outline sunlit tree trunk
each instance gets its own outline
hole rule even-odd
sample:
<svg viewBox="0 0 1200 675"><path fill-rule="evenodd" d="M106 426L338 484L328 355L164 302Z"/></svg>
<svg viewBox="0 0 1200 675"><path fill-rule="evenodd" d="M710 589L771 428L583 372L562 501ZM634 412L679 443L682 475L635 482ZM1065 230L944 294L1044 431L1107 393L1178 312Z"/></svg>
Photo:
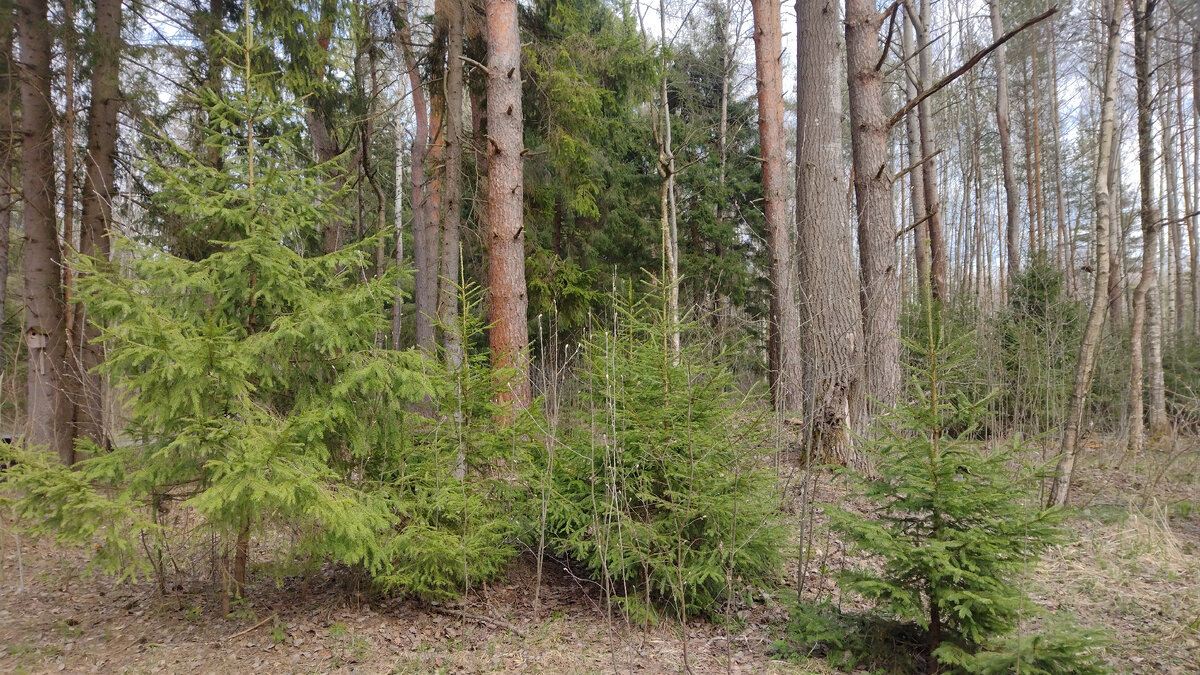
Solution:
<svg viewBox="0 0 1200 675"><path fill-rule="evenodd" d="M1120 30L1123 0L1105 0L1105 19L1108 37L1105 64L1095 190L1094 263L1094 281L1091 307L1081 343L1074 381L1061 443L1059 461L1048 499L1049 505L1063 505L1067 502L1078 446L1081 424L1087 395L1090 390L1108 303L1107 294L1111 217L1112 211L1110 202L1116 177L1111 169L1117 89L1117 75L1120 52Z"/></svg>

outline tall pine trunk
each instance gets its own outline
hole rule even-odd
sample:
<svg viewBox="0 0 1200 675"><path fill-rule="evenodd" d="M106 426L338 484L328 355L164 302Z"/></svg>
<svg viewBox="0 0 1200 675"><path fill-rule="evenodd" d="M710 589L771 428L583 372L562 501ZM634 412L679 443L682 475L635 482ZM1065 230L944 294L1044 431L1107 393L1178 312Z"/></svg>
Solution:
<svg viewBox="0 0 1200 675"><path fill-rule="evenodd" d="M488 136L488 197L487 212L489 231L489 341L493 362L498 368L512 368L508 393L503 396L521 407L527 406L531 396L528 365L527 289L525 279L523 213L523 138L521 101L520 42L516 0L486 0L488 57L487 108Z"/></svg>
<svg viewBox="0 0 1200 675"><path fill-rule="evenodd" d="M801 388L802 374L799 309L796 303L796 272L794 264L794 234L788 219L786 154L784 124L781 11L778 0L753 0L753 10L760 140L763 163L764 208L770 264L770 310L768 338L773 401L779 413L795 412L801 410Z"/></svg>
<svg viewBox="0 0 1200 675"><path fill-rule="evenodd" d="M57 454L65 464L73 463L73 397L67 392L71 378L67 364L66 310L62 282L62 257L56 221L54 151L51 76L52 41L46 0L18 0L17 26L20 49L19 71L22 125L22 178L24 241L24 291L28 356L27 403L28 434L25 439L29 445L46 447Z"/></svg>
<svg viewBox="0 0 1200 675"><path fill-rule="evenodd" d="M797 3L798 42L797 55L797 212L799 284L803 294L800 307L806 435L814 459L858 467L864 464L850 437L860 391L861 319L850 220L846 205L847 179L843 169L840 80L838 59L840 27L839 4L833 0L801 1Z"/></svg>
<svg viewBox="0 0 1200 675"><path fill-rule="evenodd" d="M0 70L0 345L5 338L6 302L8 297L9 255L13 209L19 196L19 188L14 182L13 160L17 145L16 130L14 126L14 103L17 85L14 48L15 13L5 12L0 15Z"/></svg>
<svg viewBox="0 0 1200 675"><path fill-rule="evenodd" d="M463 173L462 169L464 84L463 77L463 8L459 0L443 0L447 24L447 55L445 89L444 175L441 226L441 265L438 316L443 325L450 326L456 323L458 315L458 293ZM462 364L463 348L454 330L444 331L446 356L452 369L456 369Z"/></svg>

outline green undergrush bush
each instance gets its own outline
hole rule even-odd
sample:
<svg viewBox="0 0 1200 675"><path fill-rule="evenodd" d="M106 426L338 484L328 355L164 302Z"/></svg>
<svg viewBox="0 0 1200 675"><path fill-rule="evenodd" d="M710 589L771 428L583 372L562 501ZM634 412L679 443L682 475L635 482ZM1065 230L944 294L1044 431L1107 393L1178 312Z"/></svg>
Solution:
<svg viewBox="0 0 1200 675"><path fill-rule="evenodd" d="M212 534L232 568L219 571L235 596L240 592L255 536L278 533L270 550L285 564L333 560L365 570L383 589L428 599L455 597L476 580L496 577L514 554L511 502L521 496L495 473L501 457L519 463L527 428L493 423L506 411L493 401L497 379L485 354L468 351L464 358L382 349L377 336L388 328L384 309L394 298L397 273L367 274L374 237L325 255L307 254L324 226L340 217L330 167L308 165L292 120L298 102L280 102L271 93L270 78L245 72L241 89L203 98L212 122L207 143L223 160L213 167L175 146L179 166L151 165L148 175L161 208L196 231L229 233L206 255L191 260L128 239L115 238L115 263L95 259L82 262L76 288L108 351L102 370L125 399L128 422L112 452L84 447L89 457L68 470L27 451L7 474L23 526L96 548L96 565L128 576L152 569L162 576L161 550L167 533L158 516L171 503L182 504L201 518L193 534ZM461 323L441 328L468 346L480 330L474 292L462 291ZM250 34L238 48L248 55L259 49Z"/></svg>
<svg viewBox="0 0 1200 675"><path fill-rule="evenodd" d="M579 420L556 454L547 517L547 546L574 561L601 583L607 595L638 622L654 622L662 611L677 617L716 615L743 590L776 582L780 570L783 535L777 515L778 498L772 475L764 469L762 427L753 411L734 389L728 369L687 345L677 356L669 344L666 323L648 305L620 307L617 323L609 332L597 331L586 341L582 377L587 395Z"/></svg>

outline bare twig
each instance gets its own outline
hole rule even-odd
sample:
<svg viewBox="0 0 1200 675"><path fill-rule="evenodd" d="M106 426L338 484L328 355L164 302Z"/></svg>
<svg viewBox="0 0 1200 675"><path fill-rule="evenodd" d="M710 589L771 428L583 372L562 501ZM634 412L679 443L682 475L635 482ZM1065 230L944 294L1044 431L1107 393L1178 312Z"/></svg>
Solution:
<svg viewBox="0 0 1200 675"><path fill-rule="evenodd" d="M1023 31L1049 18L1058 12L1058 7L1054 6L1041 14L1026 21L1019 26L1009 31L984 49L978 52L957 69L932 85L929 89L922 91L890 117L888 124L888 129L900 121L905 115L915 108L923 101L967 72L990 53Z"/></svg>
<svg viewBox="0 0 1200 675"><path fill-rule="evenodd" d="M273 615L240 632L234 634L224 639L225 643L247 634L278 618L277 615Z"/></svg>
<svg viewBox="0 0 1200 675"><path fill-rule="evenodd" d="M509 631L522 638L526 637L525 633L514 625L504 620L460 610L445 608L436 606L432 606L428 608L433 612L449 616L486 623Z"/></svg>

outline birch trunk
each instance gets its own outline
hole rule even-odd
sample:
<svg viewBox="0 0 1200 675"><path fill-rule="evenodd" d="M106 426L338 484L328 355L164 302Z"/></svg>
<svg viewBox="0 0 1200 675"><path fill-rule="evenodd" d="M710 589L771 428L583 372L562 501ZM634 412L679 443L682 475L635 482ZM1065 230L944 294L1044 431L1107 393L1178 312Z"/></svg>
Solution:
<svg viewBox="0 0 1200 675"><path fill-rule="evenodd" d="M1105 19L1108 37L1104 75L1095 193L1094 264L1093 292L1089 314L1080 347L1075 376L1060 448L1060 457L1047 502L1052 506L1061 506L1067 503L1078 446L1081 423L1087 395L1090 390L1108 303L1107 298L1111 217L1111 197L1116 178L1111 170L1117 89L1117 75L1120 52L1120 29L1123 0L1105 0Z"/></svg>

